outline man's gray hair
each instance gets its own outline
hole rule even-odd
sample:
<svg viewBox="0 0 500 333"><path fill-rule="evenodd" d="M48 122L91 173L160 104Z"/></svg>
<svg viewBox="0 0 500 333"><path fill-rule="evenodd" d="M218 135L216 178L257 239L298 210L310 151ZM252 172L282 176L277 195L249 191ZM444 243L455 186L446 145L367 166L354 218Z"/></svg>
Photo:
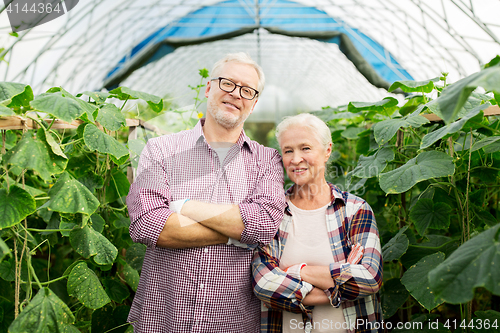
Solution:
<svg viewBox="0 0 500 333"><path fill-rule="evenodd" d="M247 53L241 52L236 53L232 53L228 54L214 64L211 73L212 78L218 77L221 69L226 63L233 62L250 65L255 69L259 77L259 81L257 89L259 93L259 97L264 89L265 81L265 76L263 71L259 64L252 59Z"/></svg>
<svg viewBox="0 0 500 333"><path fill-rule="evenodd" d="M276 127L276 138L280 144L281 135L292 126L305 126L310 128L318 140L323 146L325 150L328 148L329 143L332 143L331 134L330 130L323 120L309 113L302 113L297 115L285 117Z"/></svg>

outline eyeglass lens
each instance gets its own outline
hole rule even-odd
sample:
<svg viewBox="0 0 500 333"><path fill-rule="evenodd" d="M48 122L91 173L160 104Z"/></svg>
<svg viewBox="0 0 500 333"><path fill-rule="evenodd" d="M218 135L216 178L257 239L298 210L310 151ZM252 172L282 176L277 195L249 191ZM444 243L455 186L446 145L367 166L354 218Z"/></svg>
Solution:
<svg viewBox="0 0 500 333"><path fill-rule="evenodd" d="M234 91L238 85L237 85L233 82L229 80L224 78L220 78L220 87L223 91L230 92ZM254 98L257 92L253 89L249 87L243 86L239 86L240 88L240 96L246 99L250 99L250 100Z"/></svg>

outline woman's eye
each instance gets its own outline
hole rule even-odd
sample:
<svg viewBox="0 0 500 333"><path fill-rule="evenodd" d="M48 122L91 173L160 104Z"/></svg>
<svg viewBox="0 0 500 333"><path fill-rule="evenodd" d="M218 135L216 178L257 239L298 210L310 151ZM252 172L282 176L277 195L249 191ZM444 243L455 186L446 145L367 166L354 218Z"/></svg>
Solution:
<svg viewBox="0 0 500 333"><path fill-rule="evenodd" d="M305 147L302 149L306 150L310 150L310 147Z"/></svg>
<svg viewBox="0 0 500 333"><path fill-rule="evenodd" d="M284 153L291 153L293 151L289 150L285 150L287 151L284 151Z"/></svg>

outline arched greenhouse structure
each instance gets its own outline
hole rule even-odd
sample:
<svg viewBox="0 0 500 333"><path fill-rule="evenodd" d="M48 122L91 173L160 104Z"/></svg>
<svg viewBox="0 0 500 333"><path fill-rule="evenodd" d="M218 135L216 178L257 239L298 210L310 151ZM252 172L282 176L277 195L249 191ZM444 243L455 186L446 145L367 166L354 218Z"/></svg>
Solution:
<svg viewBox="0 0 500 333"><path fill-rule="evenodd" d="M494 332L500 326L500 185L500 22L500 0L477 0L127 0L5 0L0 10L0 150L0 313L0 332L134 332L127 319L137 288L147 246L131 241L126 196L137 175L139 156L150 138L192 129L206 112L205 88L213 64L227 53L246 52L263 68L267 83L244 127L246 135L262 144L279 150L274 128L284 117L307 112L317 115L330 128L333 150L324 175L327 181L366 200L373 210L382 247L383 275L380 290L385 329L395 332ZM285 174L285 188L293 181Z"/></svg>

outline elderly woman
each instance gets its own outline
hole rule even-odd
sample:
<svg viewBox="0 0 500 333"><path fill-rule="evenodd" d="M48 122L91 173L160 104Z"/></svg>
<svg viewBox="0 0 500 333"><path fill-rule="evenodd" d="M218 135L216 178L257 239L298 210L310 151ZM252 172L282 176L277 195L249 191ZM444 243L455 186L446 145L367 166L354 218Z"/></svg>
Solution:
<svg viewBox="0 0 500 333"><path fill-rule="evenodd" d="M330 131L324 122L311 114L301 114L286 119L277 126L276 135L282 152L284 166L289 177L295 183L287 192L287 208L278 233L269 245L256 250L252 264L254 292L263 303L262 309L261 332L383 332L379 291L382 281L382 262L379 236L373 212L366 201L325 181L325 166L332 150Z"/></svg>

